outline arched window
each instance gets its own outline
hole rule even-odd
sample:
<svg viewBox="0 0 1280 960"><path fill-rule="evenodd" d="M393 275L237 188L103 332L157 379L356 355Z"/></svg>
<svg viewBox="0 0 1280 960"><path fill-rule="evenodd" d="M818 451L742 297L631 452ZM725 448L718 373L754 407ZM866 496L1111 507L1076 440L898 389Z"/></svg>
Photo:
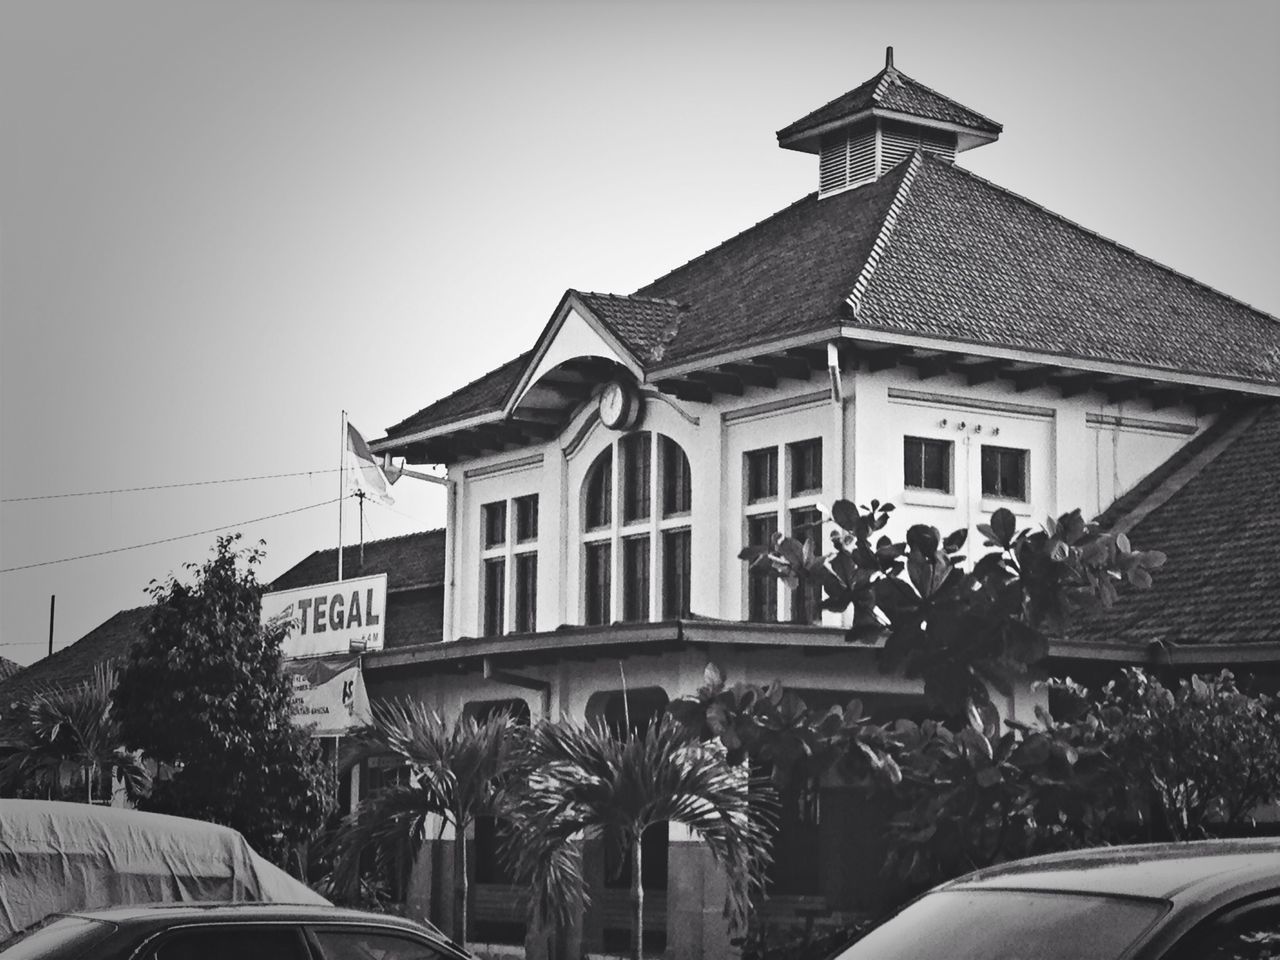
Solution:
<svg viewBox="0 0 1280 960"><path fill-rule="evenodd" d="M690 608L691 526L691 476L688 458L677 443L661 434L641 430L621 437L600 453L587 472L583 492L583 619L587 625L603 625L615 620L644 621L689 617Z"/></svg>

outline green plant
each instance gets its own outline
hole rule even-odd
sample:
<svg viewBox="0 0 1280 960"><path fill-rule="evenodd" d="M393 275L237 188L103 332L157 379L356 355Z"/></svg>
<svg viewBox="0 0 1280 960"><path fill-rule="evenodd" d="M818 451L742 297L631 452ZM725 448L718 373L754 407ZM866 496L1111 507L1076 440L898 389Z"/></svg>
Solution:
<svg viewBox="0 0 1280 960"><path fill-rule="evenodd" d="M261 592L254 570L264 555L260 548L236 551L237 535L218 538L213 557L202 564L186 564L191 581L152 582L153 608L143 636L132 648L112 697L125 745L164 765L170 776L157 778L146 808L221 823L239 830L261 852L281 862L288 846L309 839L322 824L333 804L332 775L309 731L292 724L288 708L293 686L279 665L286 624L259 624Z"/></svg>
<svg viewBox="0 0 1280 960"><path fill-rule="evenodd" d="M1083 690L1063 708L1097 720L1105 728L1117 775L1122 779L1140 811L1150 811L1154 829L1173 840L1198 839L1225 827L1246 825L1255 809L1280 801L1280 700L1265 694L1250 695L1241 690L1230 671L1187 678L1171 689L1140 669L1129 668L1092 700Z"/></svg>
<svg viewBox="0 0 1280 960"><path fill-rule="evenodd" d="M392 700L373 704L373 724L363 735L365 750L397 756L410 768L409 783L388 786L371 795L341 823L332 840L334 890L349 899L360 896L367 880L361 873L361 857L370 850L382 874L397 868L407 850L412 858L426 838L430 815L453 827L458 847L454 863L454 939L465 946L468 931L467 910L469 879L466 833L477 817L499 813L502 789L523 774L522 729L509 714L500 712L480 721L464 714L451 724L416 700Z"/></svg>
<svg viewBox="0 0 1280 960"><path fill-rule="evenodd" d="M873 500L863 509L839 499L832 507L831 553L819 554L810 543L776 533L770 545L748 545L738 555L756 569L781 579L794 589L805 581L822 584L825 610L854 612L847 638L850 642L882 642L880 668L923 680L925 696L951 714L972 713L987 731L999 726L999 714L991 700L989 687L1008 695L1015 678L1048 655L1048 634L1062 629L1077 609L1113 602L1120 579L1141 590L1152 585L1150 571L1165 563L1163 553L1133 551L1126 536L1099 532L1084 522L1079 509L1048 522L1043 530L1018 529L1013 513L1003 507L977 528L992 549L966 570L961 551L969 533L960 529L944 538L936 528L918 524L910 527L902 543L881 534L873 546L871 537L888 524L894 505Z"/></svg>
<svg viewBox="0 0 1280 960"><path fill-rule="evenodd" d="M726 912L733 927L744 928L752 894L759 889L768 854L769 799L766 792L750 789L745 770L726 761L723 751L692 736L685 727L664 715L642 732L621 740L602 722L585 725L543 722L531 731L529 772L523 783L512 785L507 811L513 822L509 854L518 874L532 882L531 921L543 929L553 921L566 925L584 910L587 902L579 858L571 840L588 830L607 827L631 855L632 960L642 957L643 904L641 836L650 825L665 822L684 824L704 841L712 857L725 869L728 880Z"/></svg>
<svg viewBox="0 0 1280 960"><path fill-rule="evenodd" d="M18 705L4 727L12 751L0 768L0 782L7 792L44 792L46 796L58 795L60 774L68 764L80 773L85 791L83 799L91 803L104 798L94 794L104 775L120 777L128 797L136 802L150 791L152 777L138 754L124 749L120 726L112 710L111 692L116 682L116 669L99 664L90 680L69 689L37 690Z"/></svg>

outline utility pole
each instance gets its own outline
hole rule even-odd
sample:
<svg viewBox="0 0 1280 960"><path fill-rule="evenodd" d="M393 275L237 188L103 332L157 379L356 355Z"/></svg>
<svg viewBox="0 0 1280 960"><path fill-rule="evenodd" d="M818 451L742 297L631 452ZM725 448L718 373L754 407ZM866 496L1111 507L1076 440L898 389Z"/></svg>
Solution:
<svg viewBox="0 0 1280 960"><path fill-rule="evenodd" d="M50 600L49 621L48 655L51 656L53 652L54 642L54 626L55 610L56 594L51 594Z"/></svg>

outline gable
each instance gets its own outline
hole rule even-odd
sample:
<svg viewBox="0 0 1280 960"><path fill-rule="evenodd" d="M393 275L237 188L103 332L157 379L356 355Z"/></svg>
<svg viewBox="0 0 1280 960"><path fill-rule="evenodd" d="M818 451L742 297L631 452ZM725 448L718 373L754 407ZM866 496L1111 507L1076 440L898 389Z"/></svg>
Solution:
<svg viewBox="0 0 1280 960"><path fill-rule="evenodd" d="M531 363L522 374L508 408L518 407L526 395L548 374L567 362L587 358L603 360L626 367L640 380L643 376L640 363L615 334L587 309L578 296L572 291L563 299L559 309L534 350Z"/></svg>

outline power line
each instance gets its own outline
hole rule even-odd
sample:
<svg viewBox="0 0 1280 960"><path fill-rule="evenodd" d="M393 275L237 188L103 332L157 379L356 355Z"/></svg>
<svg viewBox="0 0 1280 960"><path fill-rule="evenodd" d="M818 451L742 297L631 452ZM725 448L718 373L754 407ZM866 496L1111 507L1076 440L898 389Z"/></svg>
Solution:
<svg viewBox="0 0 1280 960"><path fill-rule="evenodd" d="M46 495L8 498L1 499L0 503L12 503L104 495L210 485L236 483L270 479L310 476L338 472L340 468L324 469L211 480L172 483Z"/></svg>
<svg viewBox="0 0 1280 960"><path fill-rule="evenodd" d="M9 567L0 568L0 574L108 555L205 535L242 526L303 512L309 510L331 505L345 498L335 498L330 500L265 516L219 526L195 532L155 540L142 543L53 560Z"/></svg>

